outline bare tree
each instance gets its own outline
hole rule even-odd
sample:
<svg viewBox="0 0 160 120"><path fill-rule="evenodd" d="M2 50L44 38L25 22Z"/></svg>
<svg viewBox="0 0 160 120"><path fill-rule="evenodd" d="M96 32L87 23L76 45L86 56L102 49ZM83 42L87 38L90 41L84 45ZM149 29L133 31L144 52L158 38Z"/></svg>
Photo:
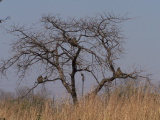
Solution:
<svg viewBox="0 0 160 120"><path fill-rule="evenodd" d="M7 60L2 60L0 68L0 72L4 75L6 75L6 72L10 67L15 65L20 76L23 78L28 70L35 64L41 66L46 71L42 74L46 74L47 77L48 78L40 82L44 82L55 81L60 80L67 91L72 97L75 104L78 100L76 87L75 85L77 78L75 78L75 74L79 73L90 74L96 80L97 84L95 88L92 93L97 94L107 82L111 82L117 78L121 78L124 79L129 77L134 79L138 76L136 70L131 73L124 73L121 71L119 66L117 66L115 61L121 58L124 52L123 44L124 40L121 30L119 26L123 21L128 20L128 18L117 16L112 15L114 14L98 14L94 17L86 17L78 19L72 18L65 20L61 19L58 15L44 15L38 24L27 29L25 26L18 26L14 25L7 31L18 38L12 43L13 52L13 56ZM38 81L37 83L32 89L38 85ZM98 73L101 77L96 76Z"/></svg>

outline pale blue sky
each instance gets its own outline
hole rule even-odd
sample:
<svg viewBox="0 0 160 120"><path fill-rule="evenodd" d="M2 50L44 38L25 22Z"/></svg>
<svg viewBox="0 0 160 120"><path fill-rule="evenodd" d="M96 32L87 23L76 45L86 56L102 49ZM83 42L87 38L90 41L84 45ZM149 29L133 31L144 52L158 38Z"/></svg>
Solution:
<svg viewBox="0 0 160 120"><path fill-rule="evenodd" d="M0 4L0 18L4 18L10 15L11 19L2 24L8 26L13 24L30 25L37 22L41 17L41 15L49 13L56 14L60 14L62 18L73 17L77 18L87 16L93 16L98 13L104 13L102 12L111 13L111 12L117 15L123 15L127 14L128 17L134 18L134 19L124 22L122 26L123 32L126 38L126 43L124 47L126 48L126 53L125 58L120 61L120 65L122 65L126 70L128 66L135 64L145 66L148 71L154 74L153 78L158 81L160 77L160 69L159 71L160 65L159 63L160 59L160 29L160 1L158 0L117 0L3 0ZM9 56L9 47L8 45L14 37L4 33L4 31L0 29L0 37L1 35L0 44L0 58ZM2 81L0 84L5 86L0 87L0 88L5 87L13 87L11 83ZM25 83L31 85L33 84Z"/></svg>

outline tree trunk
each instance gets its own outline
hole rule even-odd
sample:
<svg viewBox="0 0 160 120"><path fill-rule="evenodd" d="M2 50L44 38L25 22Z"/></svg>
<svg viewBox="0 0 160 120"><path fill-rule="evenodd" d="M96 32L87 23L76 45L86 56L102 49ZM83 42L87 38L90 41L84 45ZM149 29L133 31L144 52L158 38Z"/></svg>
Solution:
<svg viewBox="0 0 160 120"><path fill-rule="evenodd" d="M76 92L72 92L71 96L72 96L73 103L76 104L78 103L77 95Z"/></svg>
<svg viewBox="0 0 160 120"><path fill-rule="evenodd" d="M71 83L72 91L71 95L73 100L73 103L76 104L78 102L76 90L75 85L75 71L74 69L71 75Z"/></svg>

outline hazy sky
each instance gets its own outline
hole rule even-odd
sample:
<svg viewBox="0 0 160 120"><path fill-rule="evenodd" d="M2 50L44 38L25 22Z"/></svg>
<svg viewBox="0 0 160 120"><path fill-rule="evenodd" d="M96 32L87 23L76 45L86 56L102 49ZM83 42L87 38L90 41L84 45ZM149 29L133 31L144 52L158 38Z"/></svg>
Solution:
<svg viewBox="0 0 160 120"><path fill-rule="evenodd" d="M159 63L160 59L160 27L160 1L158 0L117 0L3 0L0 4L0 18L4 18L10 15L11 19L0 25L10 26L14 24L27 25L31 25L31 23L36 23L41 17L41 15L49 13L56 14L60 14L62 18L73 17L77 18L87 16L93 16L98 13L102 13L104 12L109 13L113 13L116 15L123 15L127 14L127 17L135 18L134 19L124 22L122 26L123 33L126 38L126 43L124 47L126 48L126 53L125 58L120 61L120 65L121 65L123 69L127 69L129 67L134 64L138 65L145 66L147 72L154 74L153 78L158 81L160 77L160 69L159 71L160 65ZM9 45L14 38L10 35L6 34L4 30L0 29L0 37L1 35L0 43L0 58L6 58L10 55L9 52ZM16 85L15 79L13 77L9 77L7 81L3 79L0 84L0 88L11 88L15 87L14 84ZM33 85L26 82L22 85L28 84L26 85Z"/></svg>

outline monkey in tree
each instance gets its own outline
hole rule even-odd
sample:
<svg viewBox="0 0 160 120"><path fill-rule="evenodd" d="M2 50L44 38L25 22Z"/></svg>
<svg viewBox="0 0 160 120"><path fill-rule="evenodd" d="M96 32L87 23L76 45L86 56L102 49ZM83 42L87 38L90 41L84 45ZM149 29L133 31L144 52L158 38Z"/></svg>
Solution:
<svg viewBox="0 0 160 120"><path fill-rule="evenodd" d="M77 47L78 47L78 43L75 37L68 40L68 41L72 46Z"/></svg>
<svg viewBox="0 0 160 120"><path fill-rule="evenodd" d="M38 84L39 83L43 83L43 78L41 74L37 79Z"/></svg>
<svg viewBox="0 0 160 120"><path fill-rule="evenodd" d="M121 67L118 67L116 73L117 78L118 77L123 76L123 74L120 68Z"/></svg>

